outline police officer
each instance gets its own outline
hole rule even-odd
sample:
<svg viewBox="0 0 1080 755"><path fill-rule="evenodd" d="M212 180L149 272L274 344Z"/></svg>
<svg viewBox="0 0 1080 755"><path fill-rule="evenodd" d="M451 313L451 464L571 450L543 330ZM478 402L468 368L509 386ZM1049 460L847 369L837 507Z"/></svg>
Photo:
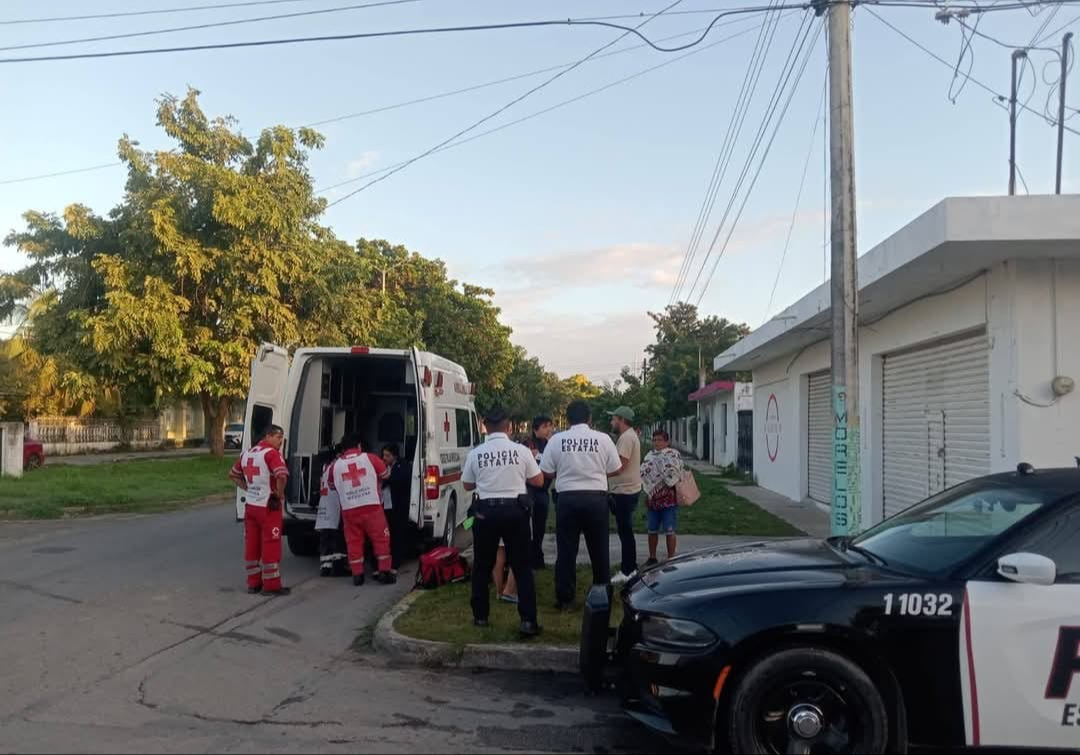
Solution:
<svg viewBox="0 0 1080 755"><path fill-rule="evenodd" d="M518 585L520 632L523 637L534 637L542 631L537 621L535 578L530 562L530 499L526 485L542 487L545 479L530 450L522 445L511 441L507 434L509 419L504 409L495 406L483 419L488 433L486 442L472 450L467 457L462 473L462 481L466 491L476 491L477 499L474 508L475 523L473 528L475 562L472 575L472 607L475 626L488 627L490 603L488 584L495 562L500 540L505 544L507 559Z"/></svg>
<svg viewBox="0 0 1080 755"><path fill-rule="evenodd" d="M559 494L556 510L557 555L555 573L557 610L572 610L575 606L576 584L576 563L581 535L584 534L593 570L593 584L609 584L609 534L608 478L621 472L624 466L614 443L609 435L590 429L591 409L585 401L574 401L567 408L567 418L572 428L553 436L546 447L540 466L546 477L557 479Z"/></svg>

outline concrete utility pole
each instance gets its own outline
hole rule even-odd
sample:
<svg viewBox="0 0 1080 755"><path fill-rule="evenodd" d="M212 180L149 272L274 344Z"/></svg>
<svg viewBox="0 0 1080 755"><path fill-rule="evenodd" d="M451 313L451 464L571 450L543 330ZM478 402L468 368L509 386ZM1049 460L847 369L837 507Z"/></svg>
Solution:
<svg viewBox="0 0 1080 755"><path fill-rule="evenodd" d="M1009 175L1008 195L1013 196L1016 192L1016 177L1017 173L1016 160L1016 134L1018 90L1018 74L1017 67L1018 61L1026 57L1026 50L1014 50L1011 57L1011 91L1009 103L1010 138Z"/></svg>
<svg viewBox="0 0 1080 755"><path fill-rule="evenodd" d="M854 160L852 66L850 30L851 5L842 0L829 5L828 27L830 91L831 221L832 392L834 416L831 530L833 535L855 534L860 530L861 518L859 382L858 355L858 297Z"/></svg>
<svg viewBox="0 0 1080 755"><path fill-rule="evenodd" d="M1058 119L1056 175L1055 194L1061 194L1062 182L1063 149L1064 135L1065 109L1066 81L1068 72L1069 54L1073 33L1069 32L1064 35L1062 42L1061 63L1061 70L1059 86L1059 100Z"/></svg>

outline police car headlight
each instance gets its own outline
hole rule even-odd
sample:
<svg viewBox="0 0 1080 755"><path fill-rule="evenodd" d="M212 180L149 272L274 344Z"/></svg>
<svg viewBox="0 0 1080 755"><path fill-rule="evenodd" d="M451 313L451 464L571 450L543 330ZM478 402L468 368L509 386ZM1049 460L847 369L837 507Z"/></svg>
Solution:
<svg viewBox="0 0 1080 755"><path fill-rule="evenodd" d="M692 621L654 616L647 616L642 623L641 630L641 637L647 643L674 647L694 649L704 649L714 644L717 640L716 636L707 628Z"/></svg>

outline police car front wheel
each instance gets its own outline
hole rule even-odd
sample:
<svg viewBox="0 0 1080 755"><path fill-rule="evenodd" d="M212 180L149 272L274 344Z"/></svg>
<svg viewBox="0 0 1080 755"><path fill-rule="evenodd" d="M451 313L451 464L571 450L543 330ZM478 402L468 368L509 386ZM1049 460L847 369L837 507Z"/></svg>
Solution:
<svg viewBox="0 0 1080 755"><path fill-rule="evenodd" d="M823 649L806 647L787 649L762 658L742 676L733 692L728 710L728 741L733 752L794 754L827 753L884 753L888 746L889 720L885 704L873 681L860 667L842 655Z"/></svg>

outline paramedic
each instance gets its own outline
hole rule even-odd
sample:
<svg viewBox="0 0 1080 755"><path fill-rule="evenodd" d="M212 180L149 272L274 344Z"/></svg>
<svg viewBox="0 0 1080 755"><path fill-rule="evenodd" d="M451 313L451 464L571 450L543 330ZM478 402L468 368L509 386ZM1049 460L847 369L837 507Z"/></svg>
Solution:
<svg viewBox="0 0 1080 755"><path fill-rule="evenodd" d="M342 443L344 451L334 463L328 478L328 488L338 492L344 521L348 558L354 585L359 586L365 582L364 568L365 542L371 540L378 565L377 579L389 585L397 580L392 570L389 532L380 495L380 482L388 477L389 472L381 458L373 454L363 453L360 435L353 433L346 436Z"/></svg>
<svg viewBox="0 0 1080 755"><path fill-rule="evenodd" d="M608 478L620 473L624 468L615 444L609 436L590 428L591 410L586 402L577 399L568 406L566 412L571 429L552 436L542 457L541 468L547 478L557 480L559 495L556 510L556 531L557 553L555 576L557 610L572 610L575 606L576 584L576 562L581 535L584 535L593 570L593 585L609 584L609 534Z"/></svg>
<svg viewBox="0 0 1080 755"><path fill-rule="evenodd" d="M542 631L537 620L535 579L530 560L530 497L526 486L542 487L544 479L530 450L523 445L512 442L507 435L509 420L505 410L495 407L486 414L484 421L488 434L486 442L470 451L463 468L462 481L466 491L476 491L474 538L475 562L472 575L472 607L475 626L488 627L490 603L488 584L495 562L500 539L505 543L507 560L518 584L518 608L521 621L520 632L523 637L534 637Z"/></svg>
<svg viewBox="0 0 1080 755"><path fill-rule="evenodd" d="M247 575L247 587L250 594L262 593L275 596L289 594L289 588L282 586L280 564L282 555L283 503L288 471L280 452L284 437L282 427L270 425L264 438L256 445L242 454L229 473L230 479L245 492L244 499L245 556Z"/></svg>

